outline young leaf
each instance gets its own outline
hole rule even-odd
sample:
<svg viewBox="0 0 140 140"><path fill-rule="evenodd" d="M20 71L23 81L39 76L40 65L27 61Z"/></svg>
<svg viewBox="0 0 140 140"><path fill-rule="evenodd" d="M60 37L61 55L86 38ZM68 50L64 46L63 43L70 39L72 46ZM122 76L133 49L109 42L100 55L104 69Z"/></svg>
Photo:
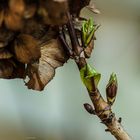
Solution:
<svg viewBox="0 0 140 140"><path fill-rule="evenodd" d="M88 45L91 41L93 37L95 30L95 28L94 23L92 19L87 20L89 21L84 21L82 27L81 31L82 29L82 38L83 46L87 47Z"/></svg>
<svg viewBox="0 0 140 140"><path fill-rule="evenodd" d="M84 66L80 71L80 75L83 82L89 91L95 90L92 88L94 88L93 84L95 84L95 87L97 87L101 77L101 74L99 73L88 64Z"/></svg>

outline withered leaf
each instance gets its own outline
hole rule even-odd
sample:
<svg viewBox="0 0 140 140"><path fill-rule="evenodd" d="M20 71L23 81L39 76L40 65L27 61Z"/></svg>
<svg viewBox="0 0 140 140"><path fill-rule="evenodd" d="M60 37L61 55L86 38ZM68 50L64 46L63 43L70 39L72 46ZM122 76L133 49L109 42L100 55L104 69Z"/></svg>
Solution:
<svg viewBox="0 0 140 140"><path fill-rule="evenodd" d="M5 59L7 60L0 60L0 78L8 79L11 78L13 71L13 62L9 59Z"/></svg>
<svg viewBox="0 0 140 140"><path fill-rule="evenodd" d="M35 14L38 6L36 5L38 5L38 1L30 0L23 0L25 1L25 5L24 18L27 19L32 18Z"/></svg>
<svg viewBox="0 0 140 140"><path fill-rule="evenodd" d="M51 22L56 25L57 23L57 25L60 24L65 24L67 22L67 18L68 6L67 0L48 0L47 3L46 7L48 12L48 16Z"/></svg>
<svg viewBox="0 0 140 140"><path fill-rule="evenodd" d="M0 59L8 59L12 57L13 56L8 50L4 48L0 48Z"/></svg>
<svg viewBox="0 0 140 140"><path fill-rule="evenodd" d="M19 62L26 63L31 63L31 62L39 59L41 54L40 53L40 46L39 48L37 40L30 35L25 34L21 34L18 36L17 37L14 42L14 51L16 58Z"/></svg>
<svg viewBox="0 0 140 140"><path fill-rule="evenodd" d="M7 28L14 31L20 30L23 26L23 16L25 8L24 0L9 0L8 3L8 7L5 11L4 17L4 21L6 28Z"/></svg>
<svg viewBox="0 0 140 140"><path fill-rule="evenodd" d="M52 25L59 25L66 24L68 19L67 20L68 5L67 0L47 0L47 2L43 0L38 1L40 2L40 6L38 12L38 14L42 17L45 24Z"/></svg>
<svg viewBox="0 0 140 140"><path fill-rule="evenodd" d="M4 18L4 10L0 10L0 27L2 25Z"/></svg>
<svg viewBox="0 0 140 140"><path fill-rule="evenodd" d="M31 18L27 20L26 21L26 25L25 23L24 27L21 32L24 34L26 34L30 35L39 41L42 42L42 38L46 37L44 36L49 36L45 34L48 34L48 26L47 26L43 24L36 20L38 19L34 18Z"/></svg>
<svg viewBox="0 0 140 140"><path fill-rule="evenodd" d="M23 20L21 16L19 15L18 15L10 10L5 14L4 21L6 28L7 28L11 30L16 31L20 30L23 26Z"/></svg>
<svg viewBox="0 0 140 140"><path fill-rule="evenodd" d="M12 12L18 15L21 15L22 16L24 12L25 8L25 5L24 0L9 0L9 4L8 2L9 8L11 11Z"/></svg>
<svg viewBox="0 0 140 140"><path fill-rule="evenodd" d="M87 8L91 11L96 14L100 14L99 8L98 10L93 2L92 4L88 5Z"/></svg>
<svg viewBox="0 0 140 140"><path fill-rule="evenodd" d="M74 0L76 1L72 0L67 0L69 1L69 5L70 13L75 16L79 17L79 16L81 9L88 5L89 5L90 1L91 0Z"/></svg>
<svg viewBox="0 0 140 140"><path fill-rule="evenodd" d="M8 45L8 43L12 40L13 40L15 33L9 30L3 26L1 26L0 29L0 48L2 48Z"/></svg>
<svg viewBox="0 0 140 140"><path fill-rule="evenodd" d="M11 79L16 78L24 78L25 76L25 64L21 63L14 59L13 58L14 66L14 67Z"/></svg>
<svg viewBox="0 0 140 140"><path fill-rule="evenodd" d="M50 80L52 80L55 74L55 70L56 68L61 66L66 62L68 58L67 57L59 40L57 39L53 39L51 40L42 46L41 51L41 57L38 62L32 64L28 64L27 69L27 76L29 77L29 81L25 84L27 85L29 89L39 90L40 91L44 89L45 85L47 85L48 84Z"/></svg>

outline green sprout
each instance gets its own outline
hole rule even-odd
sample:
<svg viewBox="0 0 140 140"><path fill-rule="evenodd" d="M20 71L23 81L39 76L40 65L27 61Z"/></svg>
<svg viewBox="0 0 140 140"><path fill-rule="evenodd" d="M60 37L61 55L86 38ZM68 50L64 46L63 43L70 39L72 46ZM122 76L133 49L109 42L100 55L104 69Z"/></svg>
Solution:
<svg viewBox="0 0 140 140"><path fill-rule="evenodd" d="M99 73L93 68L88 64L84 66L80 71L80 75L83 82L89 91L93 91L94 89L93 90L93 85L94 83L96 88L97 87L101 77L101 74Z"/></svg>
<svg viewBox="0 0 140 140"><path fill-rule="evenodd" d="M110 76L109 83L107 84L110 84L115 83L117 86L117 77L115 73L112 73Z"/></svg>
<svg viewBox="0 0 140 140"><path fill-rule="evenodd" d="M82 29L82 38L83 46L85 47L89 46L88 45L91 41L93 37L95 30L95 26L93 20L94 19L89 19L88 21L84 21L82 27L81 31Z"/></svg>

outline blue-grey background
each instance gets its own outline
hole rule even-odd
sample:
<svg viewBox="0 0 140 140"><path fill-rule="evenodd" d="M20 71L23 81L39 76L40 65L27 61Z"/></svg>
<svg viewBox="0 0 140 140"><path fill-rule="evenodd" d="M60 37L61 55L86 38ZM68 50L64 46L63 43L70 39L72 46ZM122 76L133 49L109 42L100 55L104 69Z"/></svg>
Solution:
<svg viewBox="0 0 140 140"><path fill-rule="evenodd" d="M48 85L42 93L26 89L22 80L0 80L0 140L113 140L114 138L108 133L104 132L105 128L97 117L89 115L83 108L83 103L91 102L85 89L80 79L78 70L74 62L71 60L66 64L57 70L55 78ZM100 9L101 13L100 15L94 17L97 23L102 25L96 34L97 40L95 44L95 48L89 63L93 65L98 71L102 73L102 79L99 86L103 96L105 96L105 87L109 77L110 73L114 72L118 75L119 89L117 99L113 108L117 116L123 118L122 124L129 133L135 140L139 140L140 136L139 132L140 128L140 109L140 60L140 0L94 0L96 6ZM89 11L85 9L82 14L89 17L93 16Z"/></svg>

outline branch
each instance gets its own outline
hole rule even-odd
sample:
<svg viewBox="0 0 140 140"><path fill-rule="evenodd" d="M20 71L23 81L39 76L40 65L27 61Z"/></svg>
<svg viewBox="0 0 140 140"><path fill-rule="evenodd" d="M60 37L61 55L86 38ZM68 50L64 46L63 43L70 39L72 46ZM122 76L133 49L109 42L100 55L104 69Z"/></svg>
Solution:
<svg viewBox="0 0 140 140"><path fill-rule="evenodd" d="M117 119L112 111L111 106L109 103L104 100L98 89L96 83L95 85L95 81L94 77L91 77L90 79L91 89L89 90L86 85L86 87L90 98L94 106L95 110L93 112L95 113L89 112L96 115L100 118L100 119L103 124L107 126L106 132L107 131L108 131L118 140L131 140L130 136L127 133L123 128L119 119L118 121ZM75 54L75 57L73 57L79 69L80 72L81 70L82 69L87 67L87 65L86 58L85 58L83 50L80 48L83 48L79 45L78 40L76 36L75 30L73 25L71 17L68 12L68 22L67 27L69 31L70 38L72 43L72 46L73 54ZM85 109L87 109L88 112L88 107L92 110L92 108L90 105ZM65 42L64 44L66 44ZM86 105L84 106L86 107Z"/></svg>

